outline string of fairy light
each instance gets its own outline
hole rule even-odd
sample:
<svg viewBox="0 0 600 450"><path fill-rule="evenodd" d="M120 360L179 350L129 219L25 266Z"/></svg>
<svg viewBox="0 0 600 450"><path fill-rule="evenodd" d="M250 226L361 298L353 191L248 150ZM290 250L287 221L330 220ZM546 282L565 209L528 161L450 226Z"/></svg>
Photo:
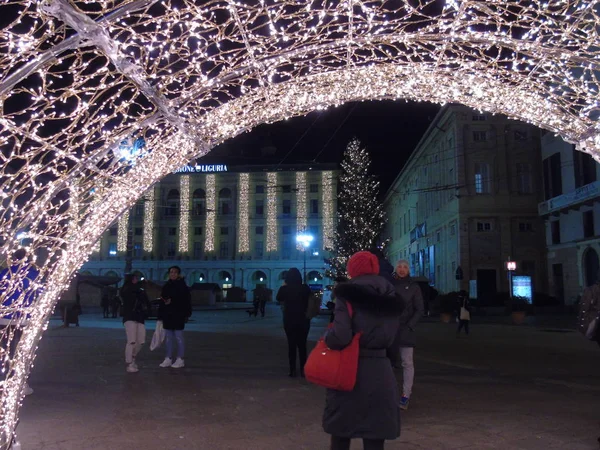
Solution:
<svg viewBox="0 0 600 450"><path fill-rule="evenodd" d="M267 199L266 197L267 205L267 216L266 220L267 228L266 248L267 252L273 252L277 251L278 245L277 209L277 184L278 174L275 172L269 172L267 175Z"/></svg>
<svg viewBox="0 0 600 450"><path fill-rule="evenodd" d="M190 175L180 175L180 203L179 226L179 243L178 248L180 253L187 253L189 250L189 234L190 202Z"/></svg>
<svg viewBox="0 0 600 450"><path fill-rule="evenodd" d="M3 27L0 31L0 202L0 250L9 265L19 267L1 286L5 296L15 294L17 307L26 308L18 280L42 250L47 254L39 276L44 285L13 357L0 356L3 371L9 374L0 395L0 447L12 437L21 403L23 386L44 327L59 296L91 252L105 230L161 178L219 144L253 127L350 101L396 99L456 103L521 120L554 132L598 160L600 150L599 103L600 38L596 30L600 19L595 0L559 0L548 2L513 0L486 2L476 0L452 1L416 0L411 2L363 1L299 2L295 0L200 2L193 0L135 0L126 2L47 0L12 0L3 6ZM214 252L215 182L207 176L207 216L205 250ZM144 251L152 250L153 200L144 201ZM119 150L121 142L133 142L142 137L146 148L124 158ZM267 250L277 249L276 209L267 226ZM17 239L17 234L27 232L28 239ZM77 195L69 189L77 184Z"/></svg>
<svg viewBox="0 0 600 450"><path fill-rule="evenodd" d="M297 195L296 199L297 217L297 222L296 227L297 233L302 233L306 231L307 227L307 181L306 172L296 172L296 189ZM303 251L304 249L302 243L297 243L297 249Z"/></svg>
<svg viewBox="0 0 600 450"><path fill-rule="evenodd" d="M238 208L238 252L241 253L249 252L250 248L249 229L249 183L250 177L248 173L239 173L239 192L238 197L239 201Z"/></svg>

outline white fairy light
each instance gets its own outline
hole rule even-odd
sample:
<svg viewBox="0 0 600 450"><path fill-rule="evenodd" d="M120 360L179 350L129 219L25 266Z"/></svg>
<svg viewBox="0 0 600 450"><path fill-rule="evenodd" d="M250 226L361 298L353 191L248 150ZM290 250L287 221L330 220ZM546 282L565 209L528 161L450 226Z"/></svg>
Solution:
<svg viewBox="0 0 600 450"><path fill-rule="evenodd" d="M117 251L121 252L125 252L127 249L127 237L129 225L129 211L125 211L119 219L118 223L117 234Z"/></svg>
<svg viewBox="0 0 600 450"><path fill-rule="evenodd" d="M306 172L296 172L296 199L297 203L296 207L297 213L297 221L296 225L297 233L305 232L307 228L307 179ZM304 250L302 244L297 243L298 250Z"/></svg>
<svg viewBox="0 0 600 450"><path fill-rule="evenodd" d="M206 177L206 222L205 226L206 230L205 235L206 237L204 247L205 252L213 252L215 249L215 228L216 206L216 180L214 174L208 174Z"/></svg>
<svg viewBox="0 0 600 450"><path fill-rule="evenodd" d="M143 250L149 253L153 251L154 222L155 214L155 196L154 189L152 186L148 191L144 197L144 217L143 240Z"/></svg>
<svg viewBox="0 0 600 450"><path fill-rule="evenodd" d="M277 214L277 172L270 172L267 176L267 231L266 248L267 252L275 252L278 248L278 237Z"/></svg>
<svg viewBox="0 0 600 450"><path fill-rule="evenodd" d="M179 226L179 244L178 248L180 253L187 253L189 250L189 227L190 213L189 215L190 207L190 175L181 175L180 180L180 203Z"/></svg>
<svg viewBox="0 0 600 450"><path fill-rule="evenodd" d="M323 210L322 217L323 239L323 249L331 248L334 231L334 214L333 181L333 171L322 171L322 198Z"/></svg>
<svg viewBox="0 0 600 450"><path fill-rule="evenodd" d="M186 0L87 1L83 2L11 0L0 41L0 144L4 151L0 164L2 215L0 219L0 251L9 264L23 263L22 275L39 250L45 249L51 261L39 269L46 283L12 359L6 354L0 357L1 368L10 374L0 395L0 448L9 442L16 424L24 385L40 337L58 297L98 243L104 231L149 189L144 210L144 251L153 252L153 227L156 203L151 185L191 160L203 156L216 145L258 125L353 101L399 99L462 104L483 111L502 114L547 129L599 160L600 132L598 124L600 47L596 1L554 1L551 8L529 0L462 1L448 0L443 8L431 8L431 0L394 1L308 2L300 8L296 0L243 4L230 1L225 15L221 3ZM207 179L206 251L214 251L215 184ZM270 192L267 204L267 251L277 250L276 192ZM323 200L323 246L327 246L330 227L328 205L334 205L333 187L330 202ZM144 142L144 150L123 158L117 150L122 142ZM4 298L24 290L15 274L3 284ZM27 230L27 240L16 239L16 230ZM14 254L21 247L27 256Z"/></svg>
<svg viewBox="0 0 600 450"><path fill-rule="evenodd" d="M238 252L241 253L249 252L250 248L249 239L249 173L240 173L239 176L238 210Z"/></svg>

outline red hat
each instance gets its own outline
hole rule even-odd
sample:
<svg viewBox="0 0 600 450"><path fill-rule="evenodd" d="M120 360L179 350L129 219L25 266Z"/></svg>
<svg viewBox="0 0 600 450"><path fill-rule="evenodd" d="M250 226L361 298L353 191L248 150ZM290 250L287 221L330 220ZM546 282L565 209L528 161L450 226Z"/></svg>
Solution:
<svg viewBox="0 0 600 450"><path fill-rule="evenodd" d="M377 257L369 251L360 251L351 256L347 264L347 271L350 277L353 278L363 275L370 274L379 274L379 262Z"/></svg>

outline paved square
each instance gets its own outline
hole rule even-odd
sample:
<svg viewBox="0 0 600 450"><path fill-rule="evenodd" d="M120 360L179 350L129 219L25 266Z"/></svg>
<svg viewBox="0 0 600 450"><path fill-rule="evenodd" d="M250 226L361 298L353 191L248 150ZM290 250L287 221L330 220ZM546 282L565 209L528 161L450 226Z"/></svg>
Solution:
<svg viewBox="0 0 600 450"><path fill-rule="evenodd" d="M246 449L269 450L294 449L328 449L328 436L323 433L320 424L324 401L324 390L299 379L287 378L287 349L278 308L270 305L266 319L248 319L243 311L196 311L186 333L186 366L183 370L158 368L164 351L141 350L139 374L126 373L124 359L125 334L119 319L101 319L99 315L83 315L80 328L58 329L54 320L42 340L30 382L36 392L25 399L17 434L24 450L195 449ZM478 450L493 449L562 450L598 449L596 439L600 432L600 348L573 332L528 326L517 327L497 324L478 324L474 319L471 338L455 338L454 324L422 323L419 328L419 346L416 352L416 383L409 411L402 415L402 438L386 444L386 449L447 449ZM325 316L314 321L310 339L315 340L326 324ZM362 449L361 442L354 442L352 449Z"/></svg>

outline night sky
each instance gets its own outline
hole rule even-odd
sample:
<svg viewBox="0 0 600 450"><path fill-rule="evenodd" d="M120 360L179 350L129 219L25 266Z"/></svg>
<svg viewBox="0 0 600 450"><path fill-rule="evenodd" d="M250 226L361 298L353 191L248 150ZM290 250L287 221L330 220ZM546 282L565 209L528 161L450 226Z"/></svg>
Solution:
<svg viewBox="0 0 600 450"><path fill-rule="evenodd" d="M261 164L286 164L307 162L332 163L339 163L347 144L353 137L357 137L370 152L373 162L372 170L381 180L381 193L383 194L397 175L440 108L434 104L398 101L370 101L366 102L348 103L339 107L313 112L308 115L269 125L262 125L219 146L202 160L207 162L256 165Z"/></svg>

